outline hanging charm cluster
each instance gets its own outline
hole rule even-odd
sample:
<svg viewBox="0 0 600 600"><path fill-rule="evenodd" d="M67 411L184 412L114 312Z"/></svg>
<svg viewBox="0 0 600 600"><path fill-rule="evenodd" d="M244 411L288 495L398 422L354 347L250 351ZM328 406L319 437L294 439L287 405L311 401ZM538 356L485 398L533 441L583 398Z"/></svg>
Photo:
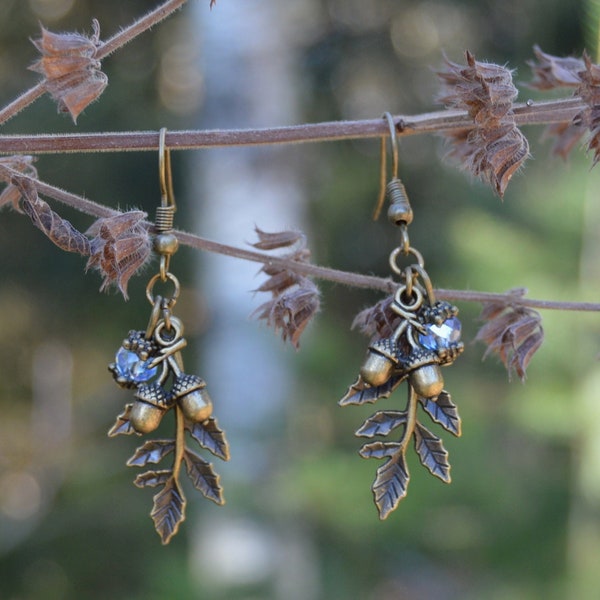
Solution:
<svg viewBox="0 0 600 600"><path fill-rule="evenodd" d="M399 278L399 284L390 305L392 335L378 339L371 344L357 380L338 403L342 406L372 403L389 396L405 379L408 384L408 400L404 410L382 410L369 417L356 432L356 436L365 438L384 437L398 428L403 428L399 441L372 441L364 444L358 453L364 458L386 459L378 469L372 490L380 518L384 520L406 494L410 476L406 462L406 455L410 441L414 440L415 449L422 464L434 475L446 483L450 483L450 466L447 453L440 438L430 432L418 419L418 409L420 405L430 418L455 436L461 436L460 419L449 393L445 390L441 367L452 364L465 348L460 340L461 324L457 317L458 308L444 301L436 301L433 288L420 253L410 246L408 231L413 215L403 184L397 177L397 152L394 156L394 176L386 187L390 203L388 214L390 221L400 229L401 243L390 255L390 268ZM401 257L411 257L417 261L402 269L398 263ZM389 116L393 141L395 129Z"/></svg>
<svg viewBox="0 0 600 600"><path fill-rule="evenodd" d="M158 428L164 415L171 410L175 413L175 438L148 441L138 448L127 464L140 467L158 463L169 454L173 454L172 468L146 471L135 478L134 482L137 487L163 487L155 496L151 516L163 543L168 543L185 517L185 498L179 482L181 467L185 465L187 473L193 484L205 497L220 505L225 503L218 477L211 464L186 446L186 431L202 447L223 460L229 460L229 448L224 435L212 414L212 403L203 379L196 375L185 373L181 350L187 345L182 322L171 313L178 299L180 288L179 281L169 270L170 257L177 251L178 241L172 230L175 207L170 174L170 156L164 145L165 132L163 128L160 140L159 167L162 201L156 216L154 249L160 257L160 272L150 279L146 292L152 311L146 330L131 330L116 354L115 361L108 366L118 386L134 390L134 402L127 405L109 432L110 437L122 434L147 434ZM154 295L154 285L159 282L173 286L174 290L169 297Z"/></svg>

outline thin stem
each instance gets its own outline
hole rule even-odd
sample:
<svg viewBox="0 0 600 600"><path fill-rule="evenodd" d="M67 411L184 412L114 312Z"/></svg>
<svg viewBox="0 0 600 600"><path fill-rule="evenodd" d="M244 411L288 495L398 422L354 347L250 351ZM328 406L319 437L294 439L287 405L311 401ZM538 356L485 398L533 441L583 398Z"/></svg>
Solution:
<svg viewBox="0 0 600 600"><path fill-rule="evenodd" d="M22 94L9 104L0 110L0 124L4 123L31 104L45 93L44 83L40 82Z"/></svg>
<svg viewBox="0 0 600 600"><path fill-rule="evenodd" d="M175 230L174 232L180 243L192 248L268 265L274 265L304 275L317 278L352 287L377 290L390 294L395 292L398 284L390 278L384 278L343 271L330 268L269 255L253 250L227 245L186 232ZM549 310L600 312L600 303L551 301L525 298L512 292L504 293L494 293L465 290L435 289L435 295L441 299L453 301L484 302L497 301L509 304ZM103 205L86 199L25 175L7 166L0 165L0 179L10 181L11 176L29 179L35 184L39 192L79 211L97 218L111 217L122 213ZM154 225L147 221L146 225L151 231Z"/></svg>
<svg viewBox="0 0 600 600"><path fill-rule="evenodd" d="M119 49L139 35L143 33L166 18L181 7L188 0L167 0L158 7L119 32L98 47L95 57L100 60ZM45 93L44 80L24 93L0 111L0 124L4 123L30 105Z"/></svg>
<svg viewBox="0 0 600 600"><path fill-rule="evenodd" d="M169 149L182 150L238 146L270 145L380 138L390 136L390 130L385 120L378 118L365 120L328 122L256 129L185 131L169 131L166 135L166 144ZM159 144L158 132L143 132L131 131L88 134L56 134L0 136L0 154L30 153L41 154L80 152L157 151ZM397 136L405 136L472 128L473 121L466 111L450 110L440 111L411 116L397 115L393 117L398 129ZM534 125L568 122L577 114L587 107L578 97L536 103L515 105L515 120L518 125Z"/></svg>
<svg viewBox="0 0 600 600"><path fill-rule="evenodd" d="M413 387L408 383L408 399L406 411L407 418L404 431L400 443L400 447L398 450L398 455L402 454L402 455L406 454L407 447L413 435L417 419L418 397Z"/></svg>
<svg viewBox="0 0 600 600"><path fill-rule="evenodd" d="M179 481L179 476L184 457L185 443L184 416L182 411L178 404L174 406L176 426L175 449L173 464L173 477L176 483Z"/></svg>
<svg viewBox="0 0 600 600"><path fill-rule="evenodd" d="M96 58L100 60L111 54L125 45L139 35L143 33L165 19L180 8L188 1L186 0L168 0L155 9L142 17L124 29L120 31L101 45L96 52Z"/></svg>

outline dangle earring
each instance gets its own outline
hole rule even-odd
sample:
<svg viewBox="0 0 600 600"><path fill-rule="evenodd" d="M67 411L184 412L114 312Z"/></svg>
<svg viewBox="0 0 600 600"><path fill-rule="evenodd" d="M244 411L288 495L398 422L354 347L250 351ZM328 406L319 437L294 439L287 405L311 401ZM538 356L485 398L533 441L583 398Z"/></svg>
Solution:
<svg viewBox="0 0 600 600"><path fill-rule="evenodd" d="M367 331L378 334L370 346L358 378L339 402L341 406L371 403L389 396L406 379L408 386L408 400L404 410L381 410L369 417L355 433L356 437L373 438L377 436L384 437L401 427L400 441L373 441L364 444L358 453L364 458L386 459L378 469L372 488L375 503L381 519L385 519L406 494L410 476L406 462L406 455L409 443L413 439L420 462L434 475L446 483L450 483L450 466L447 453L440 439L419 421L419 406L437 423L455 436L460 436L460 418L448 392L444 390L444 382L440 367L452 364L465 347L460 340L461 325L457 318L458 308L444 301L436 301L432 284L425 269L422 255L409 244L408 228L414 217L404 186L398 178L398 146L395 126L391 114L384 113L390 129L394 175L386 187L389 201L388 218L400 231L400 245L391 252L389 259L391 270L399 279L394 295L357 317ZM386 176L386 140L382 137L382 185ZM414 263L402 268L398 263L401 258L412 258ZM379 215L385 192L380 197L374 216Z"/></svg>
<svg viewBox="0 0 600 600"><path fill-rule="evenodd" d="M186 444L186 432L202 447L223 460L229 460L228 444L212 413L212 404L203 379L196 375L185 373L181 351L187 344L182 323L172 312L180 293L180 282L169 270L171 256L178 250L178 240L172 231L175 209L171 170L170 153L165 144L166 128L160 130L159 147L159 180L161 192L161 205L157 208L153 248L160 258L159 272L150 279L146 289L146 296L152 307L147 330L131 330L116 354L115 362L108 366L118 386L134 390L134 401L127 405L107 435L112 437L121 434L147 434L158 428L164 415L171 410L175 413L175 433L173 438L146 441L128 461L126 465L141 467L158 463L169 454L174 454L171 468L147 471L135 477L134 484L139 487L163 487L153 498L152 520L163 544L168 543L185 517L185 498L179 480L183 464L193 485L207 498L220 505L224 504L219 478L209 462L188 448ZM173 288L169 296L162 296L154 293L155 285L159 282Z"/></svg>

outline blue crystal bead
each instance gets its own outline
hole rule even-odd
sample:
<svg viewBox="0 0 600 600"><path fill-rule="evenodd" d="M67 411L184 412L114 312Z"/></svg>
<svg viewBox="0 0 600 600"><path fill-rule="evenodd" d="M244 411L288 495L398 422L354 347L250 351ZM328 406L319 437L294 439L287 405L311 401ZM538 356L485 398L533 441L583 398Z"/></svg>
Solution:
<svg viewBox="0 0 600 600"><path fill-rule="evenodd" d="M459 341L461 334L461 325L460 320L456 317L450 317L439 325L435 324L429 324L424 327L428 333L419 335L419 342L424 348L435 351L442 349L448 348L451 344Z"/></svg>
<svg viewBox="0 0 600 600"><path fill-rule="evenodd" d="M140 383L145 382L153 378L156 374L158 370L157 366L149 368L150 360L143 360L135 353L122 347L116 354L116 371L119 376L129 381L136 383Z"/></svg>

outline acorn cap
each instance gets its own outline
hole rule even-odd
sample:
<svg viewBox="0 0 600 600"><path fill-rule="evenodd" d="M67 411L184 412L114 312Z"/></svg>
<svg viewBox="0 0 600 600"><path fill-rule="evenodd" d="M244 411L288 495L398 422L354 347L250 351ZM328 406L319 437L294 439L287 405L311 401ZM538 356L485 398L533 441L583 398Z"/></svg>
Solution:
<svg viewBox="0 0 600 600"><path fill-rule="evenodd" d="M384 338L378 340L369 346L369 351L372 351L382 355L395 365L399 363L397 356L398 351L396 343L389 338Z"/></svg>
<svg viewBox="0 0 600 600"><path fill-rule="evenodd" d="M166 411L172 405L173 401L164 389L158 383L150 383L152 384L143 385L139 387L135 395L136 399Z"/></svg>
<svg viewBox="0 0 600 600"><path fill-rule="evenodd" d="M414 348L410 354L403 362L407 371L413 370L429 364L439 364L440 362L439 356L434 352L427 349L419 348Z"/></svg>
<svg viewBox="0 0 600 600"><path fill-rule="evenodd" d="M194 391L206 387L205 381L199 376L192 374L181 374L176 378L171 390L171 394L174 399L177 399Z"/></svg>

